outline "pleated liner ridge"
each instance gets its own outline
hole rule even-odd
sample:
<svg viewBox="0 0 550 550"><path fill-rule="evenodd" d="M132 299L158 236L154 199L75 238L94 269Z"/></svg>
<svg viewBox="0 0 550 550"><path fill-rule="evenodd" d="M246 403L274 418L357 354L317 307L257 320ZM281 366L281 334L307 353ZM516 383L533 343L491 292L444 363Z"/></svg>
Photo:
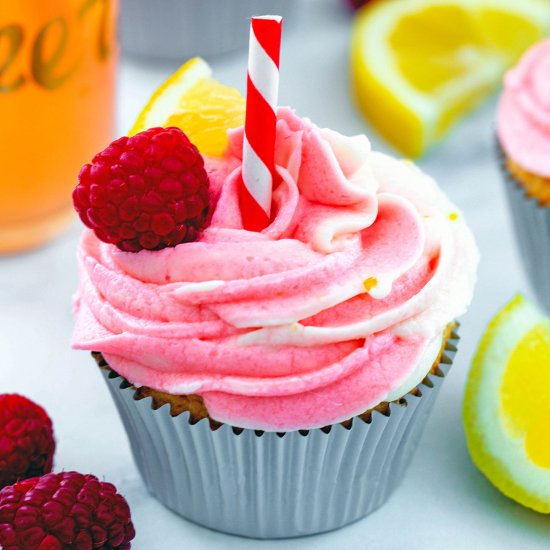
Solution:
<svg viewBox="0 0 550 550"><path fill-rule="evenodd" d="M504 164L502 151L499 151L502 170L504 176L507 199L512 216L519 252L529 281L536 297L547 313L550 313L550 207L541 206L536 198L528 196L524 187L510 173Z"/></svg>
<svg viewBox="0 0 550 550"><path fill-rule="evenodd" d="M357 417L346 427L338 423L327 428L278 433L234 428L225 424L213 431L207 418L190 425L188 411L172 418L168 405L153 411L150 398L136 400L131 386L112 371L102 370L129 437L135 461L149 491L163 504L188 520L218 531L254 538L281 538L302 536L333 530L362 518L383 504L399 484L417 446L422 432L441 385L455 355L458 336L455 330L447 341L436 373L427 376L419 386L417 395L410 393L391 405L387 416L374 410L369 423Z"/></svg>

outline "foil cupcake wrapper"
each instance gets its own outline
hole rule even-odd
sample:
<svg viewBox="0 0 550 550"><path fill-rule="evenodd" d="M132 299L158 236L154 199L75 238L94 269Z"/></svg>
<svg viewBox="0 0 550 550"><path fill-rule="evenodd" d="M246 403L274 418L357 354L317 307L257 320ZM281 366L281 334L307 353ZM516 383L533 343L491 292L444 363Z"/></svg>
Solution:
<svg viewBox="0 0 550 550"><path fill-rule="evenodd" d="M293 23L299 2L295 0L240 0L236 1L224 0L123 0L120 21L120 37L123 50L134 55L162 58L183 59L193 56L210 56L246 48L248 44L249 28L250 16L270 13L281 15L285 18L285 28Z"/></svg>
<svg viewBox="0 0 550 550"><path fill-rule="evenodd" d="M383 504L399 484L417 446L428 416L456 352L457 331L448 339L436 373L428 375L418 387L417 395L410 393L390 405L387 416L374 410L369 423L357 417L347 427L337 424L321 429L280 433L238 429L225 424L214 431L206 418L190 425L188 411L172 418L168 405L153 411L150 398L134 400L134 388L112 371L102 370L129 437L135 461L149 492L171 510L191 521L215 530L252 538L282 538L303 536L333 530L362 518Z"/></svg>
<svg viewBox="0 0 550 550"><path fill-rule="evenodd" d="M550 208L540 205L537 199L527 195L525 188L509 171L505 165L503 153L499 146L499 153L505 185L507 200L512 217L516 241L525 271L535 296L537 300L547 313L550 313Z"/></svg>

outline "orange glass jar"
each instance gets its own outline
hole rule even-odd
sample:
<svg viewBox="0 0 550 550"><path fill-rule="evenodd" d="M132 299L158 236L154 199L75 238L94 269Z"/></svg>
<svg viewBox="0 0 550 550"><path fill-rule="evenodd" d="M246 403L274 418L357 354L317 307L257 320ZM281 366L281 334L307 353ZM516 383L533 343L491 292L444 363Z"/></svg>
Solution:
<svg viewBox="0 0 550 550"><path fill-rule="evenodd" d="M0 7L0 253L23 250L45 242L63 229L72 216L71 194L79 168L97 151L105 147L113 136L114 91L117 54L115 38L117 0L2 0Z"/></svg>

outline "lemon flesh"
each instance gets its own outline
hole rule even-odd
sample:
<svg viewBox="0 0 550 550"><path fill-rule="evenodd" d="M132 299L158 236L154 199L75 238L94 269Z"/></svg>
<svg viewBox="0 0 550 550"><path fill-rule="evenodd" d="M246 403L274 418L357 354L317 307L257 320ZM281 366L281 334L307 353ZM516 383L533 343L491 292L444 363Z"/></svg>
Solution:
<svg viewBox="0 0 550 550"><path fill-rule="evenodd" d="M550 322L524 297L518 296L493 318L482 339L473 361L466 388L463 413L467 442L473 461L492 483L506 495L523 505L544 513L550 513Z"/></svg>
<svg viewBox="0 0 550 550"><path fill-rule="evenodd" d="M177 111L168 118L165 125L180 127L202 153L212 156L219 156L223 155L228 145L227 130L238 127L244 124L245 114L245 103L244 99L238 90L218 83L210 79L206 79L197 83L190 91L180 98Z"/></svg>
<svg viewBox="0 0 550 550"><path fill-rule="evenodd" d="M221 156L225 153L228 143L227 130L241 126L245 118L245 100L238 90L219 83L211 77L212 71L206 62L198 57L187 62L163 84L153 95L138 117L129 135L134 134L154 126L175 126L181 128L202 154L213 156Z"/></svg>
<svg viewBox="0 0 550 550"><path fill-rule="evenodd" d="M386 0L370 3L360 10L354 25L351 50L351 66L352 84L360 109L382 135L396 147L409 156L418 157L442 137L455 122L482 101L500 82L504 71L513 64L526 49L550 31L550 9L546 0Z"/></svg>
<svg viewBox="0 0 550 550"><path fill-rule="evenodd" d="M546 425L547 434L542 438L535 437L540 430L542 421L550 412L550 331L547 324L539 324L530 330L522 339L512 353L507 363L500 391L501 408L503 420L506 428L511 437L525 437L525 446L528 458L537 465L550 468L550 423Z"/></svg>

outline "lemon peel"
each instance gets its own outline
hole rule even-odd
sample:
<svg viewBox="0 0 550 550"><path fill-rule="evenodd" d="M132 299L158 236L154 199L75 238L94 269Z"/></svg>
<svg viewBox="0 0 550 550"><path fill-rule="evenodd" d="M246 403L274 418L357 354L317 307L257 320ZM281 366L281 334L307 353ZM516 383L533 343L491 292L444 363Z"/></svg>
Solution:
<svg viewBox="0 0 550 550"><path fill-rule="evenodd" d="M550 320L545 317L524 296L518 295L497 314L486 329L474 358L467 382L463 407L463 417L468 447L474 463L501 492L521 504L542 513L550 513L550 445L548 435L550 424L550 362Z"/></svg>
<svg viewBox="0 0 550 550"><path fill-rule="evenodd" d="M183 130L194 145L204 154L211 156L221 156L225 153L228 143L227 130L244 125L245 111L245 100L238 90L221 84L212 78L212 70L205 61L197 57L184 64L157 89L139 115L129 135L133 135L148 128L156 126L176 126Z"/></svg>

